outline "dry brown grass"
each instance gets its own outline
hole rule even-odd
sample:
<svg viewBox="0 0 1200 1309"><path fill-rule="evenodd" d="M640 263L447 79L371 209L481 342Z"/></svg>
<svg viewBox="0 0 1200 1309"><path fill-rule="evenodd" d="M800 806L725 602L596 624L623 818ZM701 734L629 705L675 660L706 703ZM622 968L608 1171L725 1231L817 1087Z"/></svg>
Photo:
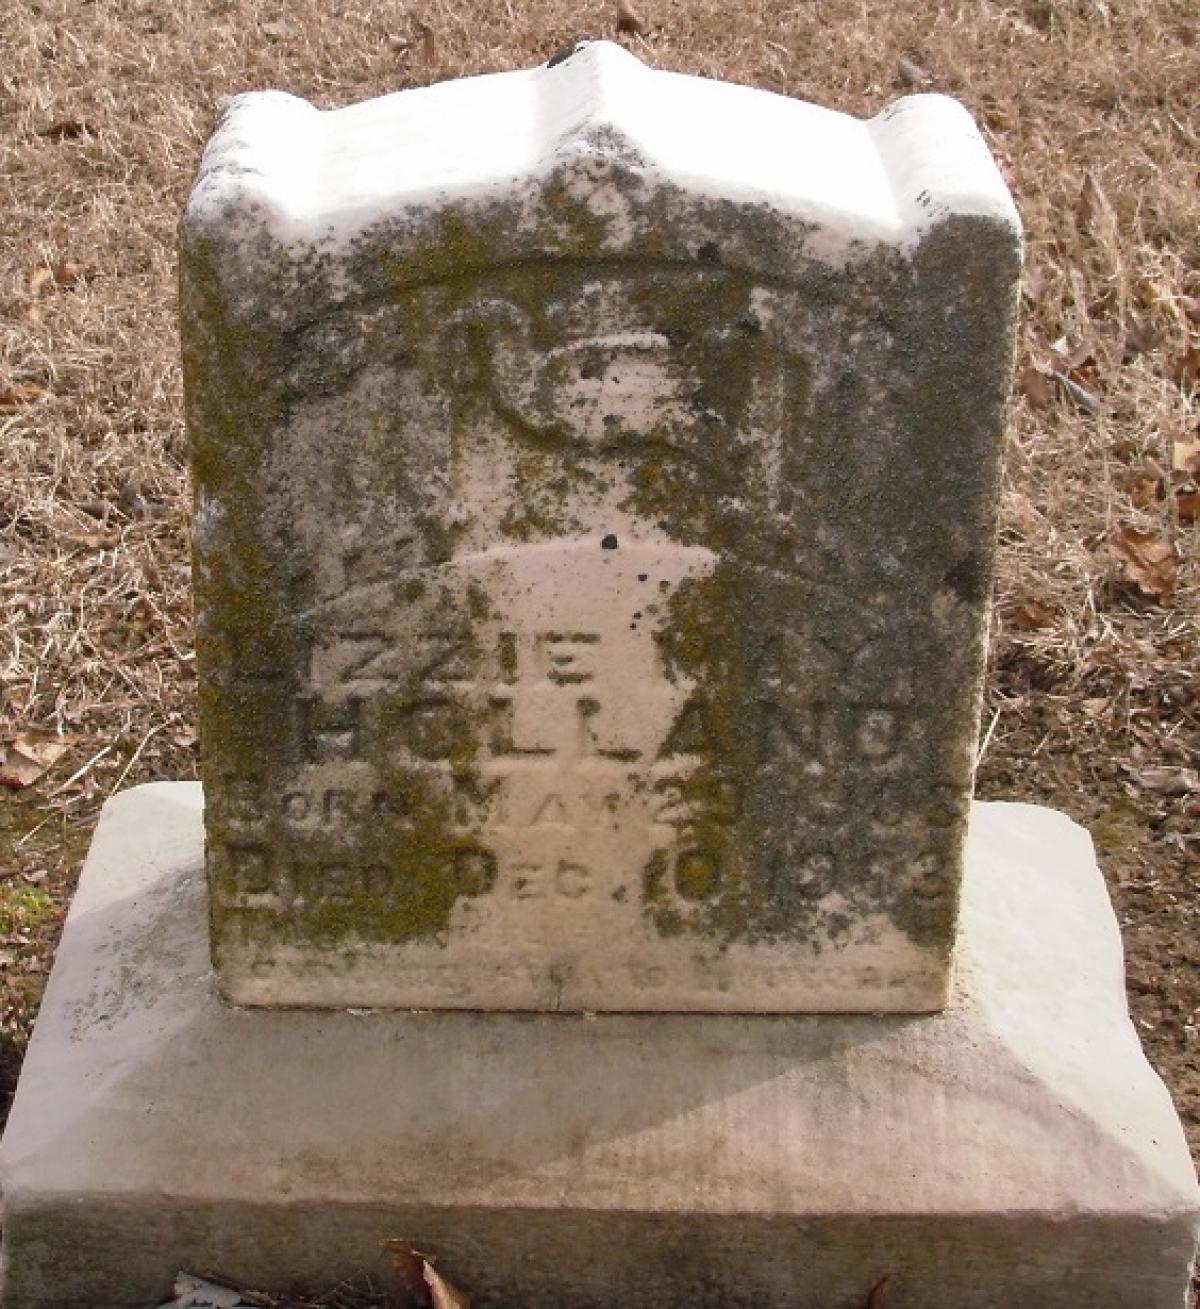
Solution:
<svg viewBox="0 0 1200 1309"><path fill-rule="evenodd" d="M648 33L621 36L652 65L745 82L867 115L917 83L961 97L977 115L1012 184L1028 228L1030 276L1005 491L987 742L980 780L984 794L1055 802L1093 826L1126 929L1135 1018L1200 1147L1197 1011L1200 995L1195 872L1200 795L1192 789L1199 752L1198 528L1182 476L1170 477L1173 446L1200 436L1196 367L1200 286L1200 58L1193 0L1018 0L961 4L680 0L639 0ZM120 783L195 775L186 490L174 312L174 227L202 146L224 96L243 89L278 86L330 105L465 73L535 64L579 35L615 35L614 3L435 0L411 6L352 0L3 0L0 9L0 97L3 205L0 362L0 740L36 730L66 738L70 748L36 786L0 801L0 887L43 886L61 907L100 801ZM10 979L1 1020L12 1074L57 928L53 913L12 926L0 949ZM1161 556L1146 595L1114 559L1109 542L1132 526Z"/></svg>

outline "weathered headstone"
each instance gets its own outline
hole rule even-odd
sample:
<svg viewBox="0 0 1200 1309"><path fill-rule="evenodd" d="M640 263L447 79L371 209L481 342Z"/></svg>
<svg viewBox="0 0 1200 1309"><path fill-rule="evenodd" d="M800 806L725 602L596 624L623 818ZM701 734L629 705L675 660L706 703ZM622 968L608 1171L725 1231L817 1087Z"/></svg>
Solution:
<svg viewBox="0 0 1200 1309"><path fill-rule="evenodd" d="M198 500L194 533L213 946L225 994L245 1003L495 1008L776 1011L937 1009L947 997L976 734L996 495L1019 263L1019 225L1003 182L963 108L940 96L913 97L865 123L780 97L652 73L615 45L590 45L554 68L464 81L327 114L284 94L238 100L211 144L185 220L182 265L186 378Z"/></svg>
<svg viewBox="0 0 1200 1309"><path fill-rule="evenodd" d="M187 385L197 482L196 550L205 785L157 782L105 805L41 1009L0 1159L2 1309L139 1308L167 1299L180 1269L286 1292L361 1277L403 1293L383 1240L404 1237L482 1305L806 1309L866 1303L882 1278L906 1309L1181 1309L1200 1213L1193 1167L1171 1100L1143 1057L1123 999L1119 931L1086 835L1062 815L1028 805L972 804L964 849L993 504L1019 245L1009 198L964 111L937 96L903 101L870 124L723 84L649 72L615 46L591 46L552 68L444 85L325 115L285 95L239 100L213 140L185 223L182 268ZM450 1008L736 1009L728 1013L463 1013ZM937 1008L939 1013L779 1013L768 1010Z"/></svg>

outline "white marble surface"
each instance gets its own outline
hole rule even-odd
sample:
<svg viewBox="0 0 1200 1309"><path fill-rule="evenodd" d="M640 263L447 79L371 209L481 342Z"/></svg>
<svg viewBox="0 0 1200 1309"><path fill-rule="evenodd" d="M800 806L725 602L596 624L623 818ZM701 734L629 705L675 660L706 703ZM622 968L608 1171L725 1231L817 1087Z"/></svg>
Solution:
<svg viewBox="0 0 1200 1309"><path fill-rule="evenodd" d="M275 238L298 254L314 244L336 252L402 206L438 206L504 193L572 158L587 158L601 132L637 157L639 170L698 194L770 206L812 226L808 254L839 264L878 243L914 246L928 229L951 214L984 216L1017 226L1019 221L1003 180L967 111L949 97L931 94L906 97L868 121L758 89L648 68L617 43L590 42L563 64L455 80L326 112L283 92L252 93L236 98L205 152L200 183L191 199L191 219L199 223L231 202L261 204Z"/></svg>

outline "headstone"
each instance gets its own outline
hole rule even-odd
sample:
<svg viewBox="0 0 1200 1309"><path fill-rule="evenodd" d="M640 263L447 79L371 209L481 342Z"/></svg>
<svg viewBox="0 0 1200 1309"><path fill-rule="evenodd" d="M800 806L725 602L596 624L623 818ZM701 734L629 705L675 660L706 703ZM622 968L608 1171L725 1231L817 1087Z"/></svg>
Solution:
<svg viewBox="0 0 1200 1309"><path fill-rule="evenodd" d="M1143 1057L1123 997L1119 931L1086 833L1052 810L974 802L962 851L1017 250L1008 194L962 109L936 96L903 101L869 124L735 87L653 72L603 44L544 69L435 87L328 114L277 94L237 101L210 147L183 233L184 344L197 485L196 550L205 782L138 786L105 804L47 988L0 1157L2 1309L141 1308L170 1299L180 1271L306 1299L357 1278L404 1296L386 1241L406 1239L479 1305L803 1309L891 1300L910 1309L1182 1309L1200 1214L1194 1171L1171 1099ZM758 1010L660 1013L451 1012L504 1007ZM939 1013L778 1013L772 1009L933 1009Z"/></svg>
<svg viewBox="0 0 1200 1309"><path fill-rule="evenodd" d="M552 68L457 82L328 113L281 93L238 99L209 147L185 220L182 259L185 369L197 496L194 540L213 947L225 994L249 1004L596 1010L931 1011L947 999L974 756L1001 444L1019 263L1019 225L1003 182L964 109L942 96L913 96L868 123L751 90L653 73L616 45L592 44Z"/></svg>

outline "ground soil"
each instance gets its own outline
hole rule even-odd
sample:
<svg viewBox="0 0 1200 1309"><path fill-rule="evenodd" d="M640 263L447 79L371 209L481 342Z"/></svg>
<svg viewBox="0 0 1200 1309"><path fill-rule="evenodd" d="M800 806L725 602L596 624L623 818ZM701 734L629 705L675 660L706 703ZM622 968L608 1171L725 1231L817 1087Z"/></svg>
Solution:
<svg viewBox="0 0 1200 1309"><path fill-rule="evenodd" d="M637 22L606 3L435 0L417 6L343 0L0 0L0 529L0 770L45 773L0 795L0 1091L10 1093L91 826L106 795L144 779L194 777L196 749L187 538L189 507L174 312L174 229L204 141L225 98L238 90L277 86L329 106L462 74L537 64L581 36L620 38L652 65L739 81L865 115L912 91L947 91L973 110L1013 188L1029 235L1024 307L1000 526L1000 552L978 794L1057 805L1092 829L1123 927L1133 1019L1200 1155L1200 944L1196 876L1200 829L1200 528L1197 524L1200 423L1200 41L1192 0L972 0L959 4L681 0L641 0Z"/></svg>

